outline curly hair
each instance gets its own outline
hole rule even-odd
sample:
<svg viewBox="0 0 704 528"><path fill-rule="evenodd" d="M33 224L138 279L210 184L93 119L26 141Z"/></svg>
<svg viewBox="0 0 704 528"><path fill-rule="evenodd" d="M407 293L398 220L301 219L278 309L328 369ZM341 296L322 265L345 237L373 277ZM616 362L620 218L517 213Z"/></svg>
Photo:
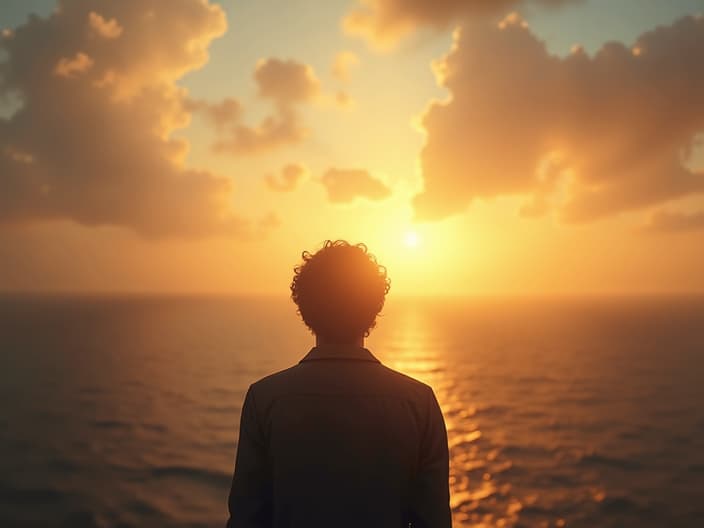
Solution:
<svg viewBox="0 0 704 528"><path fill-rule="evenodd" d="M294 276L290 287L292 299L298 308L297 312L310 330L317 336L322 337L331 342L348 343L362 336L366 337L375 325L377 316L383 308L386 293L390 290L390 281L387 276L386 268L378 264L374 256L370 254L364 244L351 244L343 240L326 240L321 249L315 253L305 251L301 254L303 262L294 268Z"/></svg>

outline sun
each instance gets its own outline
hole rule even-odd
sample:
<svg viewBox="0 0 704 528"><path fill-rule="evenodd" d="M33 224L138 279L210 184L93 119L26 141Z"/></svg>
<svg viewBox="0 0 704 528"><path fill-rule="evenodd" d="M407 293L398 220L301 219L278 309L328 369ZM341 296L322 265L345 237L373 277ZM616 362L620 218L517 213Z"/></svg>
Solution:
<svg viewBox="0 0 704 528"><path fill-rule="evenodd" d="M420 239L418 235L415 231L407 231L404 236L404 243L407 247L412 248L417 248L420 243Z"/></svg>

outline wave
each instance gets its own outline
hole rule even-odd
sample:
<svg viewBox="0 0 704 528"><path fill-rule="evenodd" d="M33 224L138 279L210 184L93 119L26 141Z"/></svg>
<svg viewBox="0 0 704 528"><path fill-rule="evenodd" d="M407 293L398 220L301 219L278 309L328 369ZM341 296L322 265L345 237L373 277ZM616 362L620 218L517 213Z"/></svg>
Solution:
<svg viewBox="0 0 704 528"><path fill-rule="evenodd" d="M130 430L134 427L132 424L127 422L116 420L93 420L91 423L92 426L99 429L111 429Z"/></svg>
<svg viewBox="0 0 704 528"><path fill-rule="evenodd" d="M78 511L74 511L63 517L62 523L59 525L63 528L107 528L111 525L100 518L100 516L95 512L87 510L82 510ZM120 522L120 527L131 528L133 527Z"/></svg>
<svg viewBox="0 0 704 528"><path fill-rule="evenodd" d="M629 470L633 471L643 469L643 464L636 460L603 455L596 453L588 453L579 458L578 465L593 466L606 466L624 470Z"/></svg>
<svg viewBox="0 0 704 528"><path fill-rule="evenodd" d="M163 424L144 422L139 423L139 425L142 429L149 431L160 433L165 433L169 430L168 426Z"/></svg>
<svg viewBox="0 0 704 528"><path fill-rule="evenodd" d="M627 497L621 496L614 497L606 497L600 504L600 509L603 514L633 513L639 511L640 509L639 505L633 500Z"/></svg>
<svg viewBox="0 0 704 528"><path fill-rule="evenodd" d="M150 469L150 476L157 479L170 478L177 478L186 479L218 488L219 489L226 489L231 483L232 475L228 473L191 466L164 466Z"/></svg>
<svg viewBox="0 0 704 528"><path fill-rule="evenodd" d="M26 506L32 506L56 504L64 501L68 498L68 494L52 487L40 487L22 488L10 486L0 483L0 504L5 504L15 506L21 505Z"/></svg>

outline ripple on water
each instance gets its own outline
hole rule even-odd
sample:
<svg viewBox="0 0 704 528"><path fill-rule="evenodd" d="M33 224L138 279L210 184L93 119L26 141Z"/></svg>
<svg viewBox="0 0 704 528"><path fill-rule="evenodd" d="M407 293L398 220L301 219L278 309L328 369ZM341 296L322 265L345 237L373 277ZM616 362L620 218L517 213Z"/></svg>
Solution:
<svg viewBox="0 0 704 528"><path fill-rule="evenodd" d="M157 433L161 434L169 432L169 428L166 424L147 422L140 422L139 427L146 431Z"/></svg>
<svg viewBox="0 0 704 528"><path fill-rule="evenodd" d="M6 484L0 483L0 504L15 506L19 505L23 506L34 507L57 504L67 501L71 495L54 487L30 487L24 488L11 486Z"/></svg>
<svg viewBox="0 0 704 528"><path fill-rule="evenodd" d="M134 424L123 421L117 420L93 420L91 423L92 426L98 429L119 430L123 430L127 431L132 430Z"/></svg>
<svg viewBox="0 0 704 528"><path fill-rule="evenodd" d="M603 466L621 469L622 470L635 471L643 469L643 464L638 460L634 458L625 458L610 456L592 452L583 455L578 461L579 465L590 467L591 466Z"/></svg>
<svg viewBox="0 0 704 528"><path fill-rule="evenodd" d="M60 528L108 528L114 525L95 512L87 510L77 510L63 516L60 526ZM125 528L131 525L126 525L121 523L120 526Z"/></svg>
<svg viewBox="0 0 704 528"><path fill-rule="evenodd" d="M475 442L483 436L480 430L474 430L472 431L453 435L449 441L449 446L451 450L458 447L463 447L467 445Z"/></svg>
<svg viewBox="0 0 704 528"><path fill-rule="evenodd" d="M637 512L640 508L637 502L628 497L622 496L615 496L611 497L605 497L600 504L600 509L603 514L617 514Z"/></svg>
<svg viewBox="0 0 704 528"><path fill-rule="evenodd" d="M149 476L156 479L171 479L169 478L182 479L213 487L220 490L225 489L231 484L232 474L224 472L204 469L204 468L193 466L164 466L152 468L149 473Z"/></svg>
<svg viewBox="0 0 704 528"><path fill-rule="evenodd" d="M424 302L403 340L382 333L401 324L390 306L386 320L372 336L372 350L391 356L386 363L431 384L445 414L451 451L452 506L456 527L515 528L704 526L704 507L699 499L704 485L704 400L701 359L704 306L700 302L679 320L667 304L650 304L655 320L634 309L558 310L542 315L513 311L512 302L472 312L459 304L437 312ZM45 305L38 303L20 319L15 301L0 306L3 316L14 317L22 324L0 327L17 346L2 348L0 371L8 382L0 387L0 528L22 526L21 521L38 519L34 526L69 526L76 528L221 526L230 483L240 406L248 385L259 377L290 365L293 356L270 344L268 328L288 328L268 308L255 314L250 303L224 306L171 300L161 304L93 304L86 302ZM257 326L242 321L266 321L266 336L256 336ZM100 319L99 324L85 325L87 308ZM283 332L280 344L303 343ZM61 311L60 323L39 325ZM212 335L213 321L221 321L222 334ZM88 343L77 352L73 335ZM217 350L197 345L209 339ZM132 347L114 335L129 336Z"/></svg>

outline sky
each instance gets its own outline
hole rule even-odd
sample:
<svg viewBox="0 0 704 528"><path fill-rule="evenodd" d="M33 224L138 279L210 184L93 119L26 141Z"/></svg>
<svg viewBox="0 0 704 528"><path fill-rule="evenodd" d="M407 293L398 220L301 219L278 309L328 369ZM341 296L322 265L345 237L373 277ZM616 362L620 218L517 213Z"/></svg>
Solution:
<svg viewBox="0 0 704 528"><path fill-rule="evenodd" d="M704 0L325 0L6 0L0 10L0 292L285 294L302 250L316 251L327 238L363 242L388 270L394 295L541 295L703 293L704 284Z"/></svg>

